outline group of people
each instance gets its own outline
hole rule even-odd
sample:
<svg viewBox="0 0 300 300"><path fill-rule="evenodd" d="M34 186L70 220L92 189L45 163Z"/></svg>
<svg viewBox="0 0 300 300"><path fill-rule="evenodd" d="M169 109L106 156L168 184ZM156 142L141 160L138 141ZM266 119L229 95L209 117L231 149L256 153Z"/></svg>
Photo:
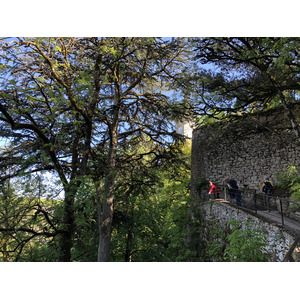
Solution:
<svg viewBox="0 0 300 300"><path fill-rule="evenodd" d="M242 196L241 190L240 190L239 186L235 180L229 177L224 177L224 181L227 185L229 192L230 198L235 199L236 199L236 204L239 206L243 207ZM273 185L271 181L270 182L268 177L264 177L263 183L258 182L261 189L261 190L266 196L265 200L268 207L268 196L272 194L273 189ZM209 193L209 195L213 195L215 199L219 198L219 191L216 185L214 185L212 181L209 181L210 188Z"/></svg>

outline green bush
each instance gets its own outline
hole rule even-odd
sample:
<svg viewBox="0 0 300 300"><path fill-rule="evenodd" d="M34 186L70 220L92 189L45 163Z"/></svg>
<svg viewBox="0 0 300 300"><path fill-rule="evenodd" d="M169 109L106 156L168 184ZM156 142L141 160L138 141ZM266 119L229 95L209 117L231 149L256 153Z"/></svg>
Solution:
<svg viewBox="0 0 300 300"><path fill-rule="evenodd" d="M224 255L225 260L233 262L265 262L269 260L268 254L266 248L267 244L267 240L260 228L254 228L252 222L247 222L244 224L245 228L243 230L241 221L233 220L227 224L233 226L231 234L227 238L229 243L226 248Z"/></svg>
<svg viewBox="0 0 300 300"><path fill-rule="evenodd" d="M295 166L288 166L286 171L282 172L278 172L276 175L277 182L276 187L277 187L289 190L291 188L292 184L292 182L295 178L295 177L299 176L299 172L296 168Z"/></svg>
<svg viewBox="0 0 300 300"><path fill-rule="evenodd" d="M285 197L286 196L290 197L292 201L296 202L295 204L291 203L289 207L291 209L295 211L300 210L300 205L297 205L297 203L300 204L300 170L298 169L294 166L287 166L287 171L278 173L277 176L278 183L276 186L286 191Z"/></svg>

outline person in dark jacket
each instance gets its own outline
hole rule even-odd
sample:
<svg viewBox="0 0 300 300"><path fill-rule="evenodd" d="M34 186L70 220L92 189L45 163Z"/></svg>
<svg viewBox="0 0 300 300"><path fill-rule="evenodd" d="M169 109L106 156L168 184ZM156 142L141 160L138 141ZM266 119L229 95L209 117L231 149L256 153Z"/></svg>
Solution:
<svg viewBox="0 0 300 300"><path fill-rule="evenodd" d="M271 194L272 196L273 189L273 185L271 181L269 181L269 178L265 176L263 180L263 184L262 184L259 182L260 187L264 195L264 197L263 195L265 205L268 212L270 212L270 204L269 206L270 198Z"/></svg>
<svg viewBox="0 0 300 300"><path fill-rule="evenodd" d="M234 197L236 199L236 203L237 205L242 207L243 205L242 201L242 197L241 192L237 183L234 179L227 177L224 180L225 183L227 184L230 196L233 200Z"/></svg>
<svg viewBox="0 0 300 300"><path fill-rule="evenodd" d="M259 182L260 187L263 193L270 195L272 194L273 190L273 185L271 181L270 181L268 177L264 177L263 184L262 184Z"/></svg>

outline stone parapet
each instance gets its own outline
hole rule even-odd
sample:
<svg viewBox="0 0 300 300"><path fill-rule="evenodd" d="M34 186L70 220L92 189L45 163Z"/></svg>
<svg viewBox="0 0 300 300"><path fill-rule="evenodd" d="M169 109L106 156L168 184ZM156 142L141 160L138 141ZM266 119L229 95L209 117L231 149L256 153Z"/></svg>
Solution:
<svg viewBox="0 0 300 300"><path fill-rule="evenodd" d="M236 220L241 221L242 224L245 224L250 221L253 225L253 228L259 228L266 237L268 245L266 249L270 256L270 260L276 262L282 262L286 256L289 250L295 241L297 237L297 235L290 232L281 227L271 223L264 218L260 216L255 215L250 212L243 209L235 206L228 203L223 203L220 201L208 201L201 204L204 210L205 214L204 218L207 220L214 220L218 222L219 226L223 227L228 226L229 221Z"/></svg>

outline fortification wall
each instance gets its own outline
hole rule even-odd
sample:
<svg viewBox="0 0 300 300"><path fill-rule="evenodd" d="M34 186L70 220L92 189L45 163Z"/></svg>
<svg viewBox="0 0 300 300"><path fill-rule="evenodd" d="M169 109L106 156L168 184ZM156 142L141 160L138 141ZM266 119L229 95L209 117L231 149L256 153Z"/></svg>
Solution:
<svg viewBox="0 0 300 300"><path fill-rule="evenodd" d="M221 227L228 226L228 222L235 220L239 220L242 224L246 224L249 220L254 228L259 228L263 234L266 238L268 246L266 248L270 256L270 260L278 262L283 261L287 253L295 240L295 234L288 232L282 228L269 223L269 222L262 217L258 217L250 214L248 210L246 213L243 209L232 206L229 204L222 203L217 201L212 201L201 204L205 212L205 219L209 220L213 219L218 221Z"/></svg>
<svg viewBox="0 0 300 300"><path fill-rule="evenodd" d="M222 186L224 177L229 176L235 179L242 188L245 187L249 189L259 190L258 182L263 180L263 176L269 176L271 180L276 183L276 174L286 171L289 165L300 167L300 147L297 142L295 134L291 127L290 120L281 108L274 110L274 111L233 121L228 124L217 123L213 125L201 127L193 131L192 146L191 179L191 196L195 199L201 199L201 194L199 188L199 183L201 178L210 179L215 183ZM205 189L206 194L208 187ZM298 112L296 115L300 116Z"/></svg>

